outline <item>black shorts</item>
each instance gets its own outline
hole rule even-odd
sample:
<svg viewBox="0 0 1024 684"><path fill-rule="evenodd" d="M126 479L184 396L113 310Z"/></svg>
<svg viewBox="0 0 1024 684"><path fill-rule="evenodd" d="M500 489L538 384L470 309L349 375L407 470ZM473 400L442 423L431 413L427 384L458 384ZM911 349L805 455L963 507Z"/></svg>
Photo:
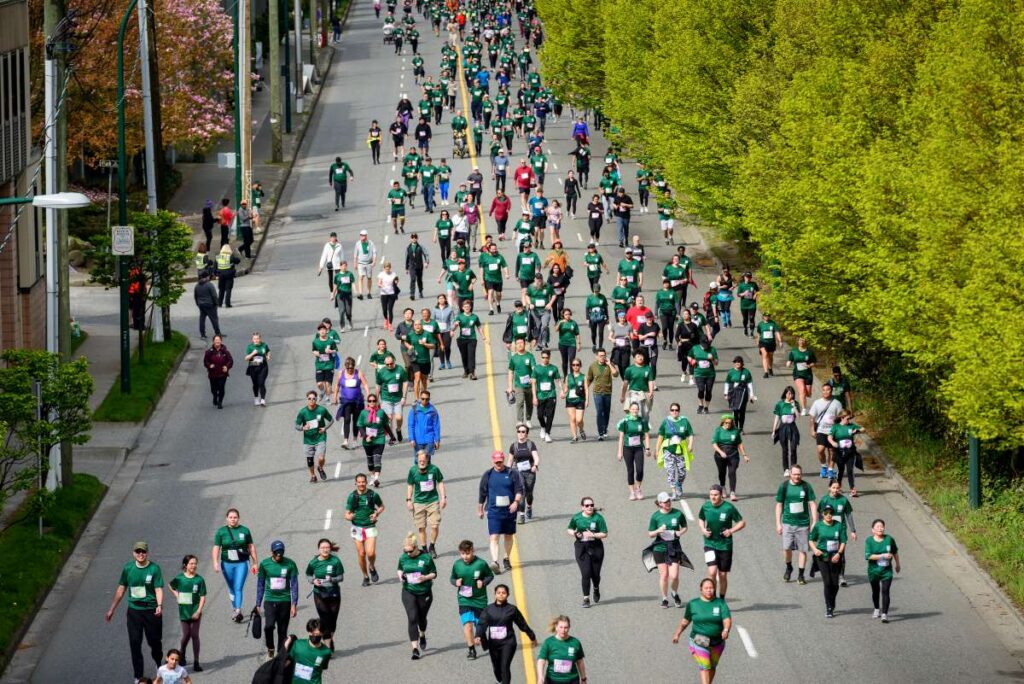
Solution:
<svg viewBox="0 0 1024 684"><path fill-rule="evenodd" d="M500 293L503 291L503 284L501 281L495 282L490 282L485 280L484 285L485 291L492 291Z"/></svg>
<svg viewBox="0 0 1024 684"><path fill-rule="evenodd" d="M712 549L705 546L704 548L706 563L709 566L716 566L720 572L730 572L732 564L733 554L732 550L725 551ZM713 553L714 557L709 559L707 553Z"/></svg>
<svg viewBox="0 0 1024 684"><path fill-rule="evenodd" d="M816 433L815 435L816 445L830 449L833 447L829 441L829 434Z"/></svg>
<svg viewBox="0 0 1024 684"><path fill-rule="evenodd" d="M334 371L335 370L331 369L329 370L316 370L315 375L315 381L319 383L320 382L333 383Z"/></svg>
<svg viewBox="0 0 1024 684"><path fill-rule="evenodd" d="M522 289L525 289L531 286L533 282L533 278L529 279L519 279L519 283Z"/></svg>
<svg viewBox="0 0 1024 684"><path fill-rule="evenodd" d="M367 456L378 455L383 455L385 447L385 444L382 443L378 444L363 444L364 451Z"/></svg>
<svg viewBox="0 0 1024 684"><path fill-rule="evenodd" d="M535 229L542 229L545 224L545 218L544 214L539 216L531 216L530 221L530 225Z"/></svg>
<svg viewBox="0 0 1024 684"><path fill-rule="evenodd" d="M667 551L663 552L657 551L653 551L653 557L657 565L665 564L678 564L681 560L681 552L677 546L676 551L671 554Z"/></svg>
<svg viewBox="0 0 1024 684"><path fill-rule="evenodd" d="M429 375L431 371L431 366L430 362L420 363L411 360L408 367L409 375L411 376L419 373Z"/></svg>
<svg viewBox="0 0 1024 684"><path fill-rule="evenodd" d="M776 343L774 339L769 341L759 341L758 346L763 349L769 353L774 353L776 350Z"/></svg>

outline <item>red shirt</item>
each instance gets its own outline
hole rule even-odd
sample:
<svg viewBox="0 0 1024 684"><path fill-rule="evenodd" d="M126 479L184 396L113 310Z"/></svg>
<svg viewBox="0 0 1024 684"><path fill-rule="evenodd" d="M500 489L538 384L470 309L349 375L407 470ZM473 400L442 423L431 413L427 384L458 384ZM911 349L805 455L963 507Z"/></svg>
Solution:
<svg viewBox="0 0 1024 684"><path fill-rule="evenodd" d="M515 177L518 189L529 189L534 182L536 177L533 169L529 166L523 166L521 165L515 169Z"/></svg>
<svg viewBox="0 0 1024 684"><path fill-rule="evenodd" d="M635 333L642 322L651 322L656 320L654 314L650 308L633 306L627 310L626 315L627 321ZM641 316L644 320L640 320Z"/></svg>
<svg viewBox="0 0 1024 684"><path fill-rule="evenodd" d="M490 209L489 214L494 216L499 221L507 219L509 215L511 207L511 201L506 195L503 202L498 196L493 199Z"/></svg>
<svg viewBox="0 0 1024 684"><path fill-rule="evenodd" d="M223 206L219 213L220 219L221 224L227 226L231 225L235 214L233 210L227 206Z"/></svg>

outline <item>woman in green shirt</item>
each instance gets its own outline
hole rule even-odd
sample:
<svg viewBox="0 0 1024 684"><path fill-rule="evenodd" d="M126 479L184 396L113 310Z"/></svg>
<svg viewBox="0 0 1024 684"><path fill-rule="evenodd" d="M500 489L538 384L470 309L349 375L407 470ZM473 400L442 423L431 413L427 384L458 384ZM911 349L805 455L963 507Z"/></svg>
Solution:
<svg viewBox="0 0 1024 684"><path fill-rule="evenodd" d="M362 437L362 441L367 460L367 466L375 488L380 488L380 475L382 467L382 460L385 444L385 436L391 440L395 439L387 414L380 408L377 394L368 394L366 401L367 408L362 410L357 420L357 427Z"/></svg>
<svg viewBox="0 0 1024 684"><path fill-rule="evenodd" d="M451 251L452 235L454 225L448 210L441 210L439 218L435 224L435 229L433 239L434 244L439 244L440 252L440 260L442 264L448 259ZM447 192L443 192L442 203L447 203ZM444 182L443 186L447 187L447 182Z"/></svg>
<svg viewBox="0 0 1024 684"><path fill-rule="evenodd" d="M835 519L835 510L830 504L820 509L821 519L815 523L808 537L808 543L814 555L817 569L821 573L826 607L826 617L832 619L839 587L840 566L845 549L847 538L844 526Z"/></svg>
<svg viewBox="0 0 1024 684"><path fill-rule="evenodd" d="M793 377L797 393L797 398L801 406L801 415L808 416L807 400L812 396L813 372L816 361L815 353L809 349L805 340L802 336L797 342L797 348L790 350L787 359L787 367L793 368Z"/></svg>
<svg viewBox="0 0 1024 684"><path fill-rule="evenodd" d="M853 505L842 493L841 481L834 479L829 482L829 492L818 500L818 510L820 511L826 506L831 506L834 510L834 514L838 523L843 526L850 538L856 542L857 536L853 514ZM845 577L845 552L840 560L839 575L839 587L845 587L849 585ZM815 573L812 565L812 578Z"/></svg>
<svg viewBox="0 0 1024 684"><path fill-rule="evenodd" d="M243 620L241 609L243 604L245 582L248 573L256 574L257 564L256 552L251 531L240 523L240 514L237 508L229 508L226 514L226 524L218 529L214 536L212 551L212 562L215 573L223 573L226 581L233 609L232 621L239 623Z"/></svg>
<svg viewBox="0 0 1024 684"><path fill-rule="evenodd" d="M583 647L579 640L569 634L571 622L568 616L559 615L551 621L547 630L554 634L545 640L539 649L536 667L536 676L538 684L577 684L587 681Z"/></svg>
<svg viewBox="0 0 1024 684"><path fill-rule="evenodd" d="M179 607L179 616L182 634L180 642L181 663L183 667L187 664L185 656L188 643L192 642L193 652L192 671L203 672L199 659L200 643L200 624L206 600L207 591L205 580L197 574L198 561L196 555L185 555L182 561L182 572L170 581L169 588L175 597Z"/></svg>
<svg viewBox="0 0 1024 684"><path fill-rule="evenodd" d="M716 586L714 580L705 577L700 584L700 596L687 603L684 616L672 637L672 643L678 643L684 630L692 623L693 627L689 639L689 650L699 669L702 684L710 684L713 680L731 630L732 624L731 614L724 598L716 597Z"/></svg>
<svg viewBox="0 0 1024 684"><path fill-rule="evenodd" d="M749 463L750 460L746 453L740 430L736 427L734 416L726 415L721 418L720 425L713 434L712 443L718 473L719 483L722 487L726 487L726 477L728 476L729 485L728 489L730 501L736 502L737 471L741 454L745 462Z"/></svg>
<svg viewBox="0 0 1024 684"><path fill-rule="evenodd" d="M681 405L674 401L670 406L670 415L664 419L659 428L655 453L663 464L671 491L671 500L677 500L682 497L683 486L692 457L694 436L691 425L686 417L681 415Z"/></svg>
<svg viewBox="0 0 1024 684"><path fill-rule="evenodd" d="M568 523L567 532L574 540L574 555L580 571L583 596L582 607L589 608L591 604L591 585L593 585L593 598L595 604L600 602L600 592L601 572L604 556L603 539L608 536L608 529L604 517L596 511L595 503L592 497L586 496L581 499L581 511L573 516Z"/></svg>
<svg viewBox="0 0 1024 684"><path fill-rule="evenodd" d="M464 372L463 378L478 379L475 373L476 363L477 331L483 335L485 344L489 343L480 319L473 311L473 300L465 300L461 302L462 312L455 317L451 333L455 338L461 357Z"/></svg>
<svg viewBox="0 0 1024 684"><path fill-rule="evenodd" d="M792 466L797 464L797 450L800 440L800 434L796 422L798 408L795 397L796 393L793 387L787 385L773 410L773 421L771 431L773 440L781 446L783 478L788 478Z"/></svg>
<svg viewBox="0 0 1024 684"><path fill-rule="evenodd" d="M565 404L571 436L571 443L575 443L581 440L586 441L586 435L584 429L584 413L588 400L586 377L581 371L582 363L579 358L573 358L569 370L565 377L565 381L562 386L562 396L565 400Z"/></svg>
<svg viewBox="0 0 1024 684"><path fill-rule="evenodd" d="M855 435L864 432L863 428L852 422L852 412L844 408L837 416L838 421L832 425L828 440L834 450L834 458L838 466L838 481L842 481L845 472L847 476L851 497L859 497L855 485L855 467L859 458L855 441Z"/></svg>
<svg viewBox="0 0 1024 684"><path fill-rule="evenodd" d="M640 405L636 402L629 404L629 413L617 423L616 429L619 433L617 459L625 462L630 501L643 499L642 486L644 470L644 459L650 452L650 444L649 425L646 418L642 417L640 413Z"/></svg>
<svg viewBox="0 0 1024 684"><path fill-rule="evenodd" d="M901 568L897 545L894 539L885 532L885 522L881 519L875 519L872 524L872 534L865 542L865 558L868 563L868 578L871 586L874 609L873 618L880 618L883 623L887 623L890 600L890 589L893 578L893 571L899 573Z"/></svg>
<svg viewBox="0 0 1024 684"><path fill-rule="evenodd" d="M251 378L255 406L266 406L266 381L268 374L271 355L269 346L263 343L260 332L253 332L251 342L247 347L245 353L245 359L248 364L246 374Z"/></svg>
<svg viewBox="0 0 1024 684"><path fill-rule="evenodd" d="M404 538L403 553L399 559L397 567L399 581L402 583L402 602L407 615L408 625L408 634L412 649L411 660L418 660L421 656L421 650L425 650L427 645L426 633L427 625L427 617L433 600L432 582L437 576L437 571L430 554L421 551L418 542L418 535L411 533Z"/></svg>
<svg viewBox="0 0 1024 684"><path fill-rule="evenodd" d="M340 546L326 538L321 538L318 542L318 554L311 559L307 565L305 574L313 587L314 604L319 617L321 632L330 649L334 650L333 634L336 630L338 616L340 609L340 591L338 585L344 580L344 566L336 554Z"/></svg>

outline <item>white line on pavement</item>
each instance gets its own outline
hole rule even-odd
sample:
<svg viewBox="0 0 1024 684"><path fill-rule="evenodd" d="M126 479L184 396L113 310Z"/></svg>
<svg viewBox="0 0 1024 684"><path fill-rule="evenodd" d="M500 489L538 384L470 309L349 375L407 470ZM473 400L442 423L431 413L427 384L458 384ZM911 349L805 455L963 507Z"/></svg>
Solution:
<svg viewBox="0 0 1024 684"><path fill-rule="evenodd" d="M691 522L695 520L695 519L689 506L685 500L680 499L680 503L685 514L687 519Z"/></svg>
<svg viewBox="0 0 1024 684"><path fill-rule="evenodd" d="M324 530L329 530L330 528L332 516L332 510L327 508L324 525ZM339 465L340 468L340 462Z"/></svg>
<svg viewBox="0 0 1024 684"><path fill-rule="evenodd" d="M389 237L388 235L385 235L383 239L383 243L386 244L387 244Z"/></svg>
<svg viewBox="0 0 1024 684"><path fill-rule="evenodd" d="M359 355L356 362L356 366L357 366L361 365L362 357L362 355Z"/></svg>
<svg viewBox="0 0 1024 684"><path fill-rule="evenodd" d="M579 242L583 242L582 236L581 235L578 231L577 234L577 235Z"/></svg>
<svg viewBox="0 0 1024 684"><path fill-rule="evenodd" d="M738 631L742 642L748 654L752 658L757 658L758 654L756 649L748 632L743 626L737 626Z"/></svg>
<svg viewBox="0 0 1024 684"><path fill-rule="evenodd" d="M554 169L555 170L557 171L558 170L558 166L556 162L555 164L553 161L552 165Z"/></svg>
<svg viewBox="0 0 1024 684"><path fill-rule="evenodd" d="M336 465L334 477L335 479L339 479L342 465L340 461L336 464Z"/></svg>
<svg viewBox="0 0 1024 684"><path fill-rule="evenodd" d="M364 338L368 336L369 325L366 325L364 329Z"/></svg>

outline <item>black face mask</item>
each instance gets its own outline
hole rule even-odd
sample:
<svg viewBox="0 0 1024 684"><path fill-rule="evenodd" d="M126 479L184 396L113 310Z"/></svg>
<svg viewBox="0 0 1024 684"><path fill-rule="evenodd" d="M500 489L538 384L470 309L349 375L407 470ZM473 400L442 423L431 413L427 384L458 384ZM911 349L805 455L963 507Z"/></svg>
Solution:
<svg viewBox="0 0 1024 684"><path fill-rule="evenodd" d="M316 646L320 644L322 640L322 636L310 636L308 640L310 644Z"/></svg>

